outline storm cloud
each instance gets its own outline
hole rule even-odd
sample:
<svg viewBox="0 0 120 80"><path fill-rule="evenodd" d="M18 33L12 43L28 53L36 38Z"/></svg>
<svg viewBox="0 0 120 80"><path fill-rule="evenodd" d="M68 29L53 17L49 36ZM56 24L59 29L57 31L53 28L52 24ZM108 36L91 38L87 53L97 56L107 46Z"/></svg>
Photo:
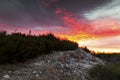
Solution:
<svg viewBox="0 0 120 80"><path fill-rule="evenodd" d="M60 9L65 10L72 13L74 16L75 18L77 15L77 18L83 18L82 15L82 12L93 9L94 8L101 5L102 5L109 1L107 0L0 0L0 22L1 24L5 24L11 27L11 26L15 27L14 26L20 27L19 26L25 27L26 26L31 27L38 26L42 27L51 26L65 26L63 21L61 17L62 16L65 14L58 15L55 11L57 10L55 9ZM81 15L79 15L80 13Z"/></svg>

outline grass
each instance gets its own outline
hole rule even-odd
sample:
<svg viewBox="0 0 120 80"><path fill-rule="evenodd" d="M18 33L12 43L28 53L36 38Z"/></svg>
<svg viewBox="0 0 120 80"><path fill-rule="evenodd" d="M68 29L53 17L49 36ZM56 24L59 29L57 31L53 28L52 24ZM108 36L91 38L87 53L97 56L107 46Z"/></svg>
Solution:
<svg viewBox="0 0 120 80"><path fill-rule="evenodd" d="M106 53L93 53L95 54L91 54L97 57L106 62L106 64L104 65L96 65L89 70L90 80L120 80L120 54L118 53L110 53L112 54Z"/></svg>
<svg viewBox="0 0 120 80"><path fill-rule="evenodd" d="M115 64L111 63L113 64L99 65L97 65L93 67L89 70L90 80L119 80L120 78L120 63Z"/></svg>

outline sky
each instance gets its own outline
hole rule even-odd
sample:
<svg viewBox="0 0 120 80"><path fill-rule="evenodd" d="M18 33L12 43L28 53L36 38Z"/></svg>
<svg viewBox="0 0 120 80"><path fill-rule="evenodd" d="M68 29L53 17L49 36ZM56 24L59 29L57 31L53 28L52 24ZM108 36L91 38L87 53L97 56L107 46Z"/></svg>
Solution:
<svg viewBox="0 0 120 80"><path fill-rule="evenodd" d="M79 46L87 46L89 49L97 51L112 52L120 52L120 13L119 15L120 9L120 0L0 0L0 31L5 30L9 33L14 32L16 29L18 33L19 32L20 32L28 34L30 29L33 32L31 33L37 35L41 34L52 33L58 37L78 42Z"/></svg>

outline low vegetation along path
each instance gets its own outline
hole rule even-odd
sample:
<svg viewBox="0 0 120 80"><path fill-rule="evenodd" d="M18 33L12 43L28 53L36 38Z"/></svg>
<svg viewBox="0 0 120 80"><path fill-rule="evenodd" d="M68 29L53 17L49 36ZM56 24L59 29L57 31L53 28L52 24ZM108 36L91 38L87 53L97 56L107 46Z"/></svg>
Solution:
<svg viewBox="0 0 120 80"><path fill-rule="evenodd" d="M81 49L75 49L77 50L69 51L60 52L62 51L55 51L51 54L42 55L34 59L28 60L27 62L23 63L16 64L12 65L8 64L0 65L0 80L88 80L88 76L87 72L89 68L96 64L104 64L102 63L104 62Z"/></svg>

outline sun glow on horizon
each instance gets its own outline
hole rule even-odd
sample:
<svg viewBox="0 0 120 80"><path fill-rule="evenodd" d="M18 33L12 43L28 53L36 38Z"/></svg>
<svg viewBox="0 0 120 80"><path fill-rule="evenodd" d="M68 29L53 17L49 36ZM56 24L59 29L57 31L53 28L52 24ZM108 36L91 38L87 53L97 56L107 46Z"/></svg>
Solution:
<svg viewBox="0 0 120 80"><path fill-rule="evenodd" d="M99 52L108 53L120 53L120 50L116 49L104 49L100 48L102 49L98 48L93 48L91 49L90 47L90 51L91 50L95 52Z"/></svg>
<svg viewBox="0 0 120 80"><path fill-rule="evenodd" d="M87 48L95 52L99 52L112 53L120 53L120 50L119 43L116 39L118 38L114 37L116 38L113 38L113 40L108 38L109 39L104 39L98 40L100 39L96 40L92 39L94 40L90 39L92 40L80 40L78 41L79 47L86 47L84 46L89 47Z"/></svg>

